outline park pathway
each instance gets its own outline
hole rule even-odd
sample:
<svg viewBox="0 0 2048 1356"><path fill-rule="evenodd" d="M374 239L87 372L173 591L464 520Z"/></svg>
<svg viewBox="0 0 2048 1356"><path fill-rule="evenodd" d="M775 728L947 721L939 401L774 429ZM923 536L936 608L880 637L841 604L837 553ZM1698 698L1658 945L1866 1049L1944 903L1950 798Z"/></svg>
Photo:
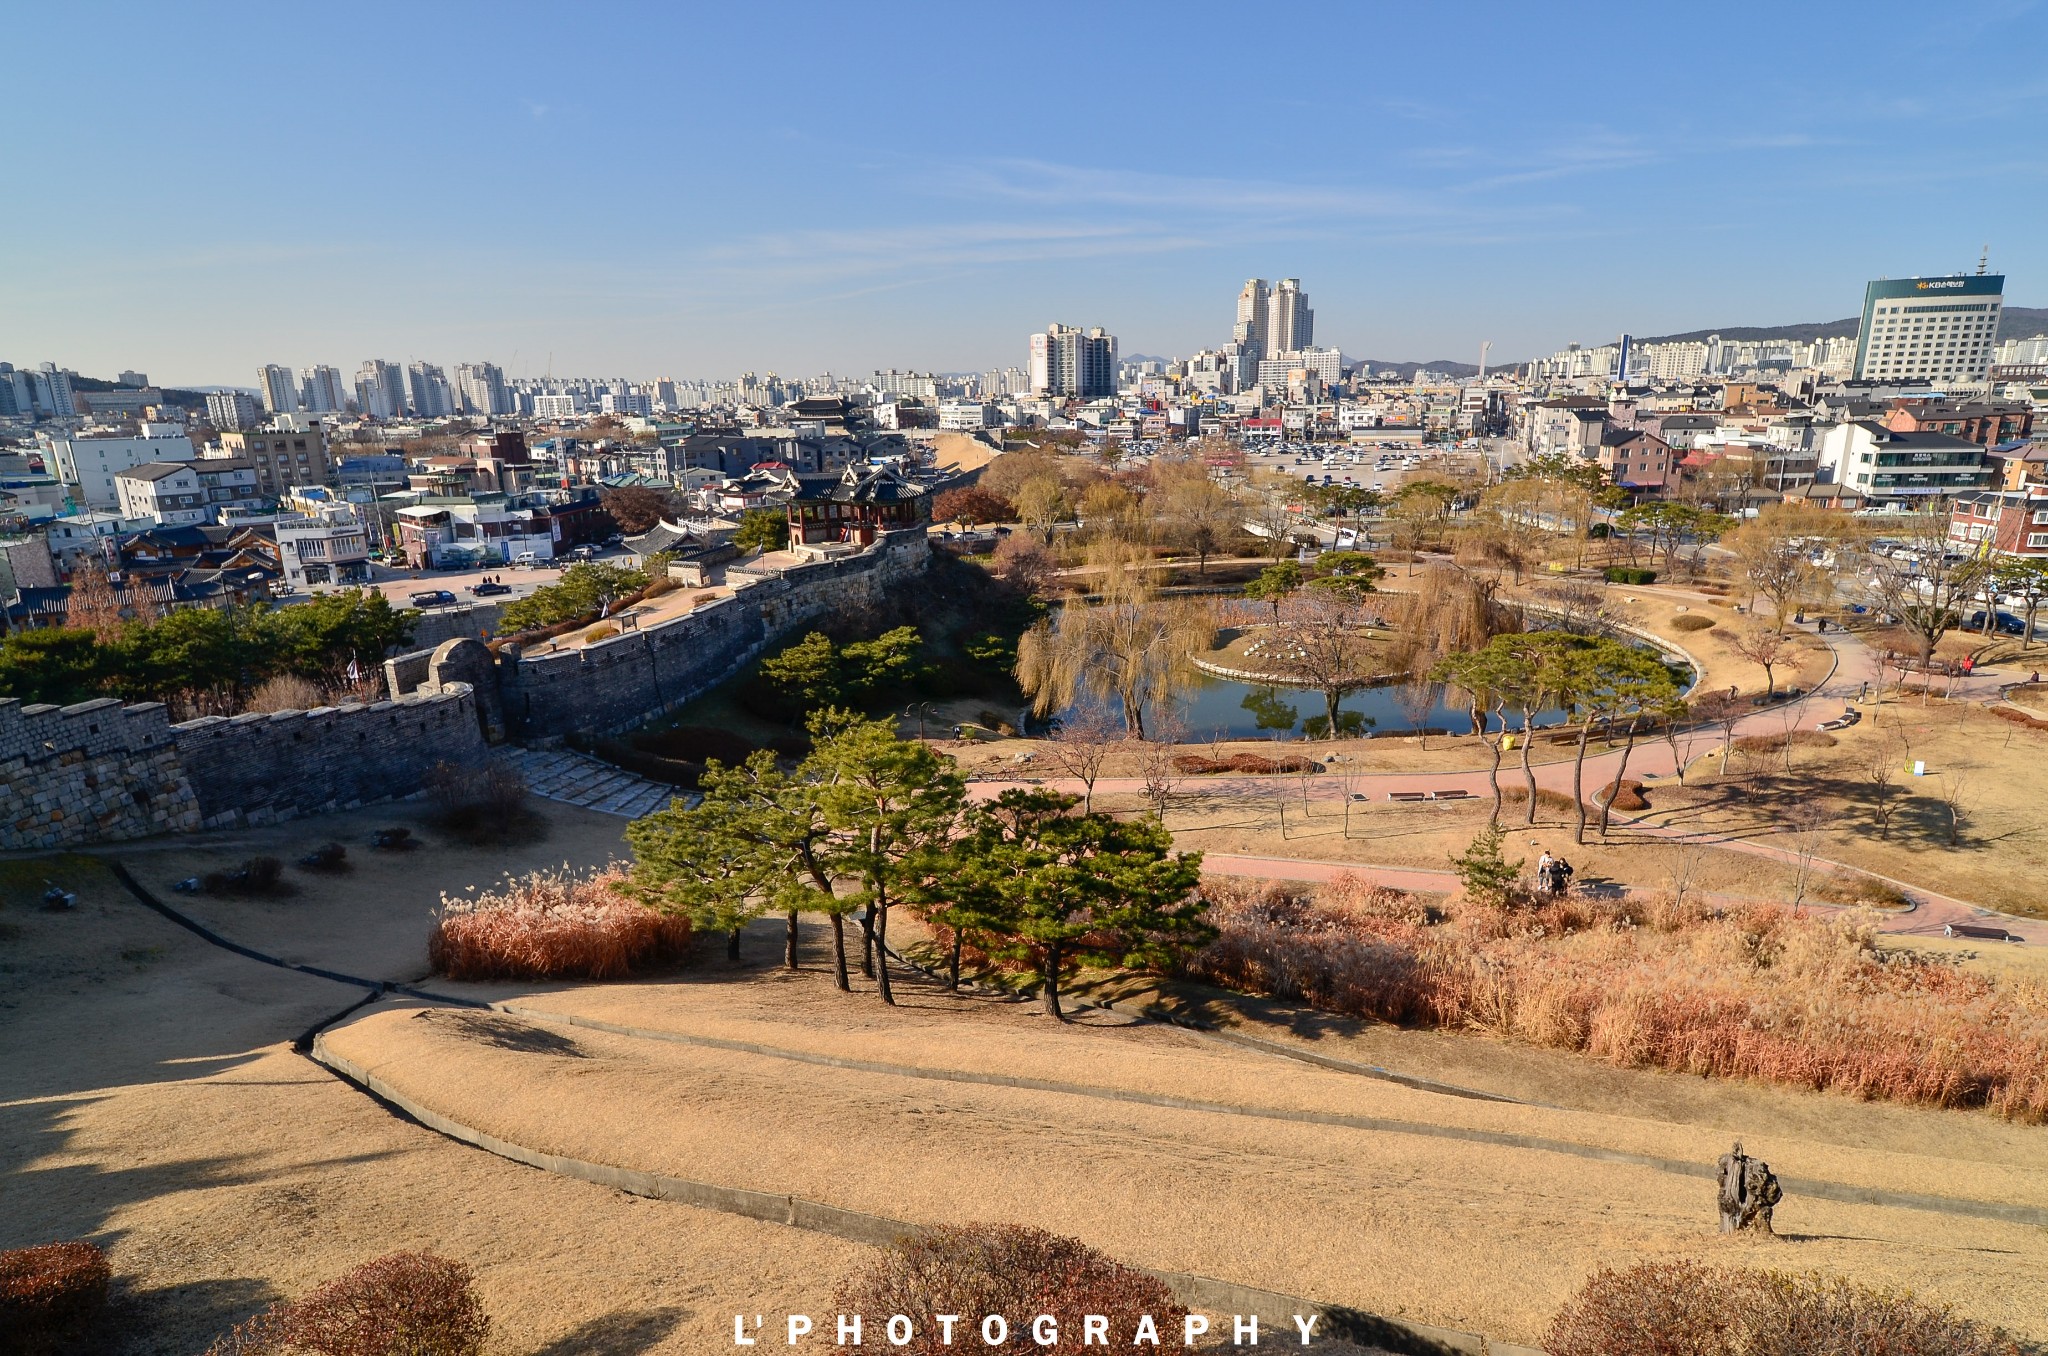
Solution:
<svg viewBox="0 0 2048 1356"><path fill-rule="evenodd" d="M1491 789L1485 768L1451 772L1345 773L1340 764L1333 775L1304 779L1271 777L1202 777L1198 783L1205 792L1250 797L1270 796L1283 786L1287 795L1316 799L1385 801L1395 793L1462 792L1466 797L1491 799ZM1818 637L1834 652L1833 670L1814 690L1794 700L1763 707L1738 721L1733 736L1781 735L1838 717L1878 683L1879 657L1851 633L1832 630ZM1885 931L1914 935L1938 935L1950 924L1996 925L2030 942L2048 942L2048 923L2014 917L1918 886L1823 858L1817 864L1848 874L1872 875L1899 888L1916 907L1887 917ZM1205 871L1273 879L1324 881L1347 871L1392 888L1438 891L1456 888L1450 871L1253 855L1207 854ZM1726 736L1718 728L1698 728L1678 735L1678 757L1664 738L1640 741L1628 756L1627 776L1645 781L1675 776L1681 758L1686 764L1719 751ZM1614 829L1681 842L1694 842L1790 864L1797 854L1770 844L1644 823L1618 812L1613 817ZM1581 780L1588 796L1613 782L1622 769L1623 750L1588 755ZM1959 699L1992 700L2009 677L1985 670L1958 681L1953 694ZM1571 794L1573 763L1567 758L1534 765L1538 789ZM1145 784L1137 778L1102 778L1095 785L1096 794L1141 794ZM989 779L971 784L977 798L990 798L1018 781ZM1522 786L1520 767L1509 757L1501 771L1503 786ZM1043 783L1078 792L1079 783L1050 778Z"/></svg>

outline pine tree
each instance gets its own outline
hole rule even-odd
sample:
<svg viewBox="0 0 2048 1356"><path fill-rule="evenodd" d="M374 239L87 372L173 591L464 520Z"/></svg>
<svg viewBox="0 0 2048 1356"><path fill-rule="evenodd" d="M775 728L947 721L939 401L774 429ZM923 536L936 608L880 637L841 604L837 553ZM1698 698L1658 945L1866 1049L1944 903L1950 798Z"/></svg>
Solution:
<svg viewBox="0 0 2048 1356"><path fill-rule="evenodd" d="M1450 860L1468 898L1495 907L1504 907L1509 903L1512 890L1519 876L1521 859L1509 863L1503 856L1504 830L1498 822L1489 822L1472 841L1463 853L1452 856Z"/></svg>
<svg viewBox="0 0 2048 1356"><path fill-rule="evenodd" d="M1171 854L1171 836L1161 825L1122 821L1103 813L1073 815L1077 797L1049 791L1013 789L970 812L968 830L953 846L947 867L939 877L951 902L943 921L986 938L992 955L1029 962L1040 977L1042 1005L1050 1016L1064 1021L1059 995L1065 976L1080 964L1162 965L1213 939L1216 931L1202 917L1206 906L1194 893L1200 878L1200 853Z"/></svg>

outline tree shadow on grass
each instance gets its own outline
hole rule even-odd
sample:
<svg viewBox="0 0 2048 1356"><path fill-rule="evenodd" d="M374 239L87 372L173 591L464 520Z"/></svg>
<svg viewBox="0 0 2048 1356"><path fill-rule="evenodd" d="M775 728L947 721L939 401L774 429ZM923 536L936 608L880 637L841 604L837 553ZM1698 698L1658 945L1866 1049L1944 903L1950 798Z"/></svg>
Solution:
<svg viewBox="0 0 2048 1356"><path fill-rule="evenodd" d="M689 1311L674 1305L645 1310L620 1311L587 1321L573 1331L535 1351L533 1356L635 1356L653 1348L689 1316Z"/></svg>

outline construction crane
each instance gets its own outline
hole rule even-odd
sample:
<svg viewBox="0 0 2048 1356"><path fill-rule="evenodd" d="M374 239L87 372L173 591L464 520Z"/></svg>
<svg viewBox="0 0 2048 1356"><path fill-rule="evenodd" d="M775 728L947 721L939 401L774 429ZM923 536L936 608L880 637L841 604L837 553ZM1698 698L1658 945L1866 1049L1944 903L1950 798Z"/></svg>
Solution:
<svg viewBox="0 0 2048 1356"><path fill-rule="evenodd" d="M1482 341L1478 368L1478 380L1483 382L1486 374L1487 361L1490 350L1493 345L1491 340Z"/></svg>

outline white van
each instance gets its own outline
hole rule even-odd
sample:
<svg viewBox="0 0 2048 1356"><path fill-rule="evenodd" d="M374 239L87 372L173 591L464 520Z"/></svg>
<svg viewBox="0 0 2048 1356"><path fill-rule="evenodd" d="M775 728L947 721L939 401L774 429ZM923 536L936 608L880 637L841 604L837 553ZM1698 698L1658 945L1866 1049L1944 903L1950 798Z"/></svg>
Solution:
<svg viewBox="0 0 2048 1356"><path fill-rule="evenodd" d="M540 561L536 552L526 551L516 555L511 562L514 567L523 568L538 568Z"/></svg>

